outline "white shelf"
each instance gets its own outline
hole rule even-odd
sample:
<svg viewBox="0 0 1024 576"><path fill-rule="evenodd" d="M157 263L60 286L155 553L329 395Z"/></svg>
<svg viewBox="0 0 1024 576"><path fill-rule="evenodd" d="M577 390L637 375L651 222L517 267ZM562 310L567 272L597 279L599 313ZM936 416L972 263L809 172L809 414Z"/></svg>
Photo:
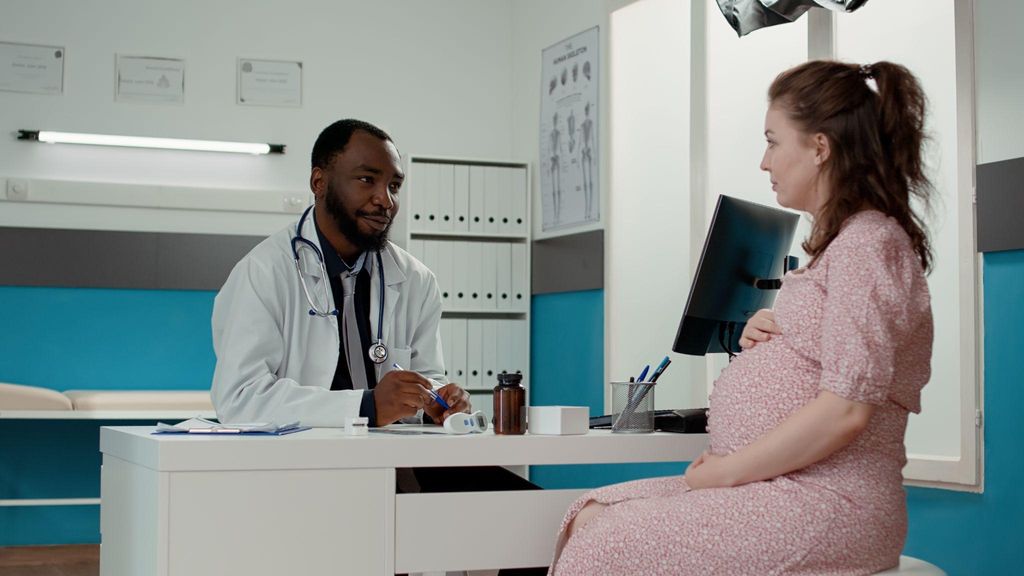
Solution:
<svg viewBox="0 0 1024 576"><path fill-rule="evenodd" d="M528 235L522 234L510 234L475 232L451 231L418 231L414 230L409 232L412 238L439 239L463 239L472 240L476 239L489 240L508 240L522 242L529 241Z"/></svg>
<svg viewBox="0 0 1024 576"><path fill-rule="evenodd" d="M442 314L460 315L462 314L469 315L506 316L521 316L527 314L527 310L521 310L485 309L458 308L460 309L443 309Z"/></svg>
<svg viewBox="0 0 1024 576"><path fill-rule="evenodd" d="M79 411L73 410L6 410L0 412L0 420L12 420L16 419L29 420L162 420L181 420L196 417L212 418L217 417L213 411L151 410L109 410L95 411L83 410Z"/></svg>
<svg viewBox="0 0 1024 576"><path fill-rule="evenodd" d="M102 504L100 498L51 498L49 499L0 499L0 507L25 507L48 506L71 506L98 505Z"/></svg>

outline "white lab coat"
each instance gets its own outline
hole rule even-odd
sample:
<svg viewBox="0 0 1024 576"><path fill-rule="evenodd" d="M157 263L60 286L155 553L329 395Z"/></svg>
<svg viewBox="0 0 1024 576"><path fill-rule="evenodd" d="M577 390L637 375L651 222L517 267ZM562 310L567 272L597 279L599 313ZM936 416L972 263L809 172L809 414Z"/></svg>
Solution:
<svg viewBox="0 0 1024 576"><path fill-rule="evenodd" d="M217 357L211 394L218 417L224 422L288 422L299 420L304 425L323 427L344 427L345 419L359 415L362 390L330 391L340 348L337 317L312 317L296 272L290 242L295 230L294 225L265 239L236 265L215 300L212 321L214 351ZM390 353L386 363L375 366L378 380L394 363L442 383L446 382L439 329L442 303L436 279L428 268L405 251L389 242L381 252L385 281L385 296L382 338ZM318 306L323 309L324 283L329 296L326 306L334 307L329 278L322 278L319 263L309 249L302 253L302 272ZM370 320L372 338L376 340L380 299L376 257L372 257ZM303 225L303 238L318 242L313 218L308 216Z"/></svg>

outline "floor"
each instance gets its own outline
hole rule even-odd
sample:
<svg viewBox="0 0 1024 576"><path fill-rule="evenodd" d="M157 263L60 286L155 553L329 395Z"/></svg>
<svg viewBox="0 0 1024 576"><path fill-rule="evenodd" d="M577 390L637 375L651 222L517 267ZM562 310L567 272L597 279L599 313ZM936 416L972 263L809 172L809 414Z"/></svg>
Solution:
<svg viewBox="0 0 1024 576"><path fill-rule="evenodd" d="M66 545L58 546L0 547L0 576L99 576L99 545ZM496 575L498 571L474 571L466 573L450 571L449 575L490 576ZM422 576L444 576L446 573L426 573Z"/></svg>
<svg viewBox="0 0 1024 576"><path fill-rule="evenodd" d="M99 576L99 545L66 545L58 546L0 547L0 573L4 576Z"/></svg>

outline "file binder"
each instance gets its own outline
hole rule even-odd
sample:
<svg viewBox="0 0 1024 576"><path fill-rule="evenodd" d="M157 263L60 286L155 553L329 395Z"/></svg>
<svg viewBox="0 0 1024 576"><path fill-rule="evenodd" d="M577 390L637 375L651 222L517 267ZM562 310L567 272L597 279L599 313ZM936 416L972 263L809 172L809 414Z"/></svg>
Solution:
<svg viewBox="0 0 1024 576"><path fill-rule="evenodd" d="M469 210L470 214L469 225L469 231L472 233L480 233L485 232L485 179L484 177L486 168L481 166L470 166L469 171Z"/></svg>
<svg viewBox="0 0 1024 576"><path fill-rule="evenodd" d="M456 165L454 170L453 213L453 230L459 232L469 232L470 183L470 167L465 165Z"/></svg>

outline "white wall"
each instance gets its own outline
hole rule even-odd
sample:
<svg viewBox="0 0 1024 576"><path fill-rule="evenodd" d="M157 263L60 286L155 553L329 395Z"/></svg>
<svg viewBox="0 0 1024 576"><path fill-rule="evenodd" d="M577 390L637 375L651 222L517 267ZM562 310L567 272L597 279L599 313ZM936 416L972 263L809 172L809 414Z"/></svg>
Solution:
<svg viewBox="0 0 1024 576"><path fill-rule="evenodd" d="M977 56L976 65L976 83L977 160L979 164L1024 157L1024 61L1021 57L1020 30L1024 20L1024 3L1004 0L979 0L974 3L976 28L975 43Z"/></svg>
<svg viewBox="0 0 1024 576"><path fill-rule="evenodd" d="M642 0L612 13L610 26L611 174L605 235L606 345L606 378L621 381L638 374L645 364L656 365L672 346L691 280L689 223L691 211L690 157L690 4L671 0ZM707 402L702 388L693 377L701 361L673 354L673 367L660 379L656 391L656 407L700 406Z"/></svg>
<svg viewBox="0 0 1024 576"><path fill-rule="evenodd" d="M541 54L544 49L558 42L595 26L599 26L602 86L599 93L598 154L596 161L600 171L598 181L602 185L600 214L605 215L604 199L608 170L606 145L608 135L607 24L607 0L511 0L512 18L512 157L533 163L531 189L534 195L532 222L535 236L542 234L542 203L539 197L539 139L541 80ZM573 233L602 227L598 224L573 229Z"/></svg>
<svg viewBox="0 0 1024 576"><path fill-rule="evenodd" d="M0 40L65 46L67 52L64 95L45 96L0 92L1 131L6 134L21 128L283 143L289 147L284 157L251 157L220 154L46 146L15 141L12 135L0 138L0 176L243 189L308 190L309 154L318 131L337 118L354 117L373 122L390 131L402 153L505 158L511 156L512 63L511 8L508 0L435 0L424 2L340 0L275 3L185 0L146 1L0 0ZM115 53L186 59L186 95L184 105L149 105L113 102ZM235 67L237 57L297 60L304 62L304 105L299 109L236 106ZM3 204L7 225L25 220L17 213L27 205Z"/></svg>

